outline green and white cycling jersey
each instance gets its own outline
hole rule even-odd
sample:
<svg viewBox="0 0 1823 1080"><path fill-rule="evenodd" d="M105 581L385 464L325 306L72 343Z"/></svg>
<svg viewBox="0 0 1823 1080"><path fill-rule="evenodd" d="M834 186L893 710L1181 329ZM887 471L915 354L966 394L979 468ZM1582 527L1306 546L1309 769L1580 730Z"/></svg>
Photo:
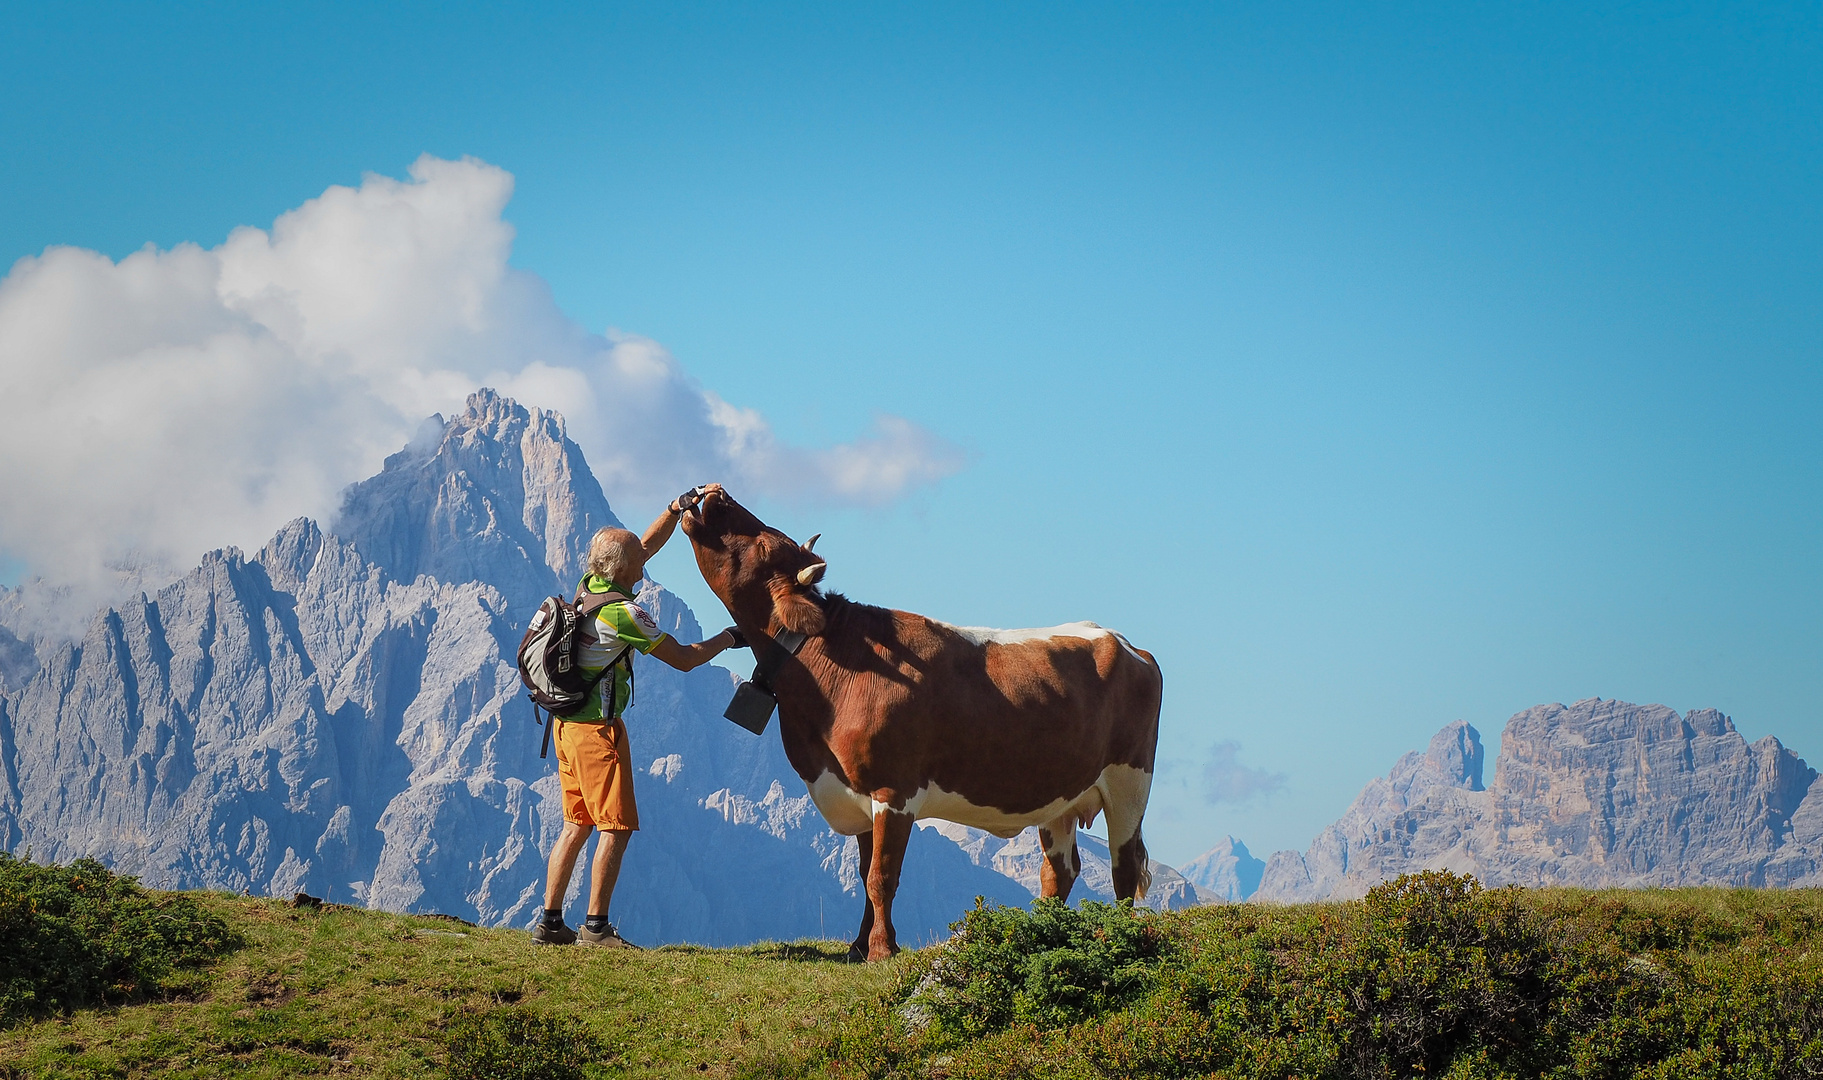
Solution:
<svg viewBox="0 0 1823 1080"><path fill-rule="evenodd" d="M633 601L607 603L597 610L591 629L596 639L595 643L585 646L581 657L582 671L592 676L611 664L630 648L648 655L666 637L650 614ZM571 722L598 722L620 715L632 702L633 684L630 663L617 665L612 675L601 680L582 709L565 719ZM606 578L591 574L583 579L578 591L598 594L615 590ZM605 711L604 703L612 703Z"/></svg>

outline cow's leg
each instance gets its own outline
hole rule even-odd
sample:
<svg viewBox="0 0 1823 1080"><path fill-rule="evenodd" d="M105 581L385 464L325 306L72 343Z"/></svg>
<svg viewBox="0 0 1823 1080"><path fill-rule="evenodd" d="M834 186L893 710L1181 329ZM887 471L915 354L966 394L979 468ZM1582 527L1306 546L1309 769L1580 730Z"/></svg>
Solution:
<svg viewBox="0 0 1823 1080"><path fill-rule="evenodd" d="M1039 828L1039 837L1045 853L1045 860L1041 868L1041 897L1052 897L1066 902L1081 869L1081 861L1076 841L1077 815L1071 812Z"/></svg>
<svg viewBox="0 0 1823 1080"><path fill-rule="evenodd" d="M1104 771L1097 785L1102 789L1106 814L1114 891L1117 899L1143 900L1150 885L1149 857L1141 834L1141 825L1149 796L1152 775L1149 771L1115 764Z"/></svg>
<svg viewBox="0 0 1823 1080"><path fill-rule="evenodd" d="M911 815L880 808L875 813L873 835L874 858L865 880L873 915L873 923L868 940L867 961L872 962L889 958L898 951L892 919L892 901L899 883L902 865L914 820Z"/></svg>
<svg viewBox="0 0 1823 1080"><path fill-rule="evenodd" d="M859 855L859 873L864 901L864 910L861 925L848 953L848 960L855 963L864 962L867 958L868 943L875 920L875 911L868 883L872 866L874 845L872 832L863 832L856 836Z"/></svg>

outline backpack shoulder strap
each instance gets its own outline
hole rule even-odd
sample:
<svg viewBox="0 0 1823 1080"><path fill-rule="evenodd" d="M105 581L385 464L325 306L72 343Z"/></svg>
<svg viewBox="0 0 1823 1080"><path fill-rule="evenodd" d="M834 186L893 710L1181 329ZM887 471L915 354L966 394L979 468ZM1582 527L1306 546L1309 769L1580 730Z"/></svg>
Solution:
<svg viewBox="0 0 1823 1080"><path fill-rule="evenodd" d="M603 593L592 593L585 588L578 594L575 607L586 631L593 640L592 623L597 612L611 603L635 603L635 599L617 588ZM615 667L625 664L631 672L630 654L633 650L631 645L623 645L621 651L602 673L597 676L597 680Z"/></svg>
<svg viewBox="0 0 1823 1080"><path fill-rule="evenodd" d="M634 603L634 598L616 589L601 593L596 593L583 589L578 593L573 605L581 616L592 616L601 608L611 603Z"/></svg>
<svg viewBox="0 0 1823 1080"><path fill-rule="evenodd" d="M578 594L575 606L586 632L593 638L592 626L597 612L611 603L634 603L635 599L617 588L601 593L593 593L584 588ZM589 688L592 692L594 687L617 668L623 667L627 670L630 690L633 671L631 660L634 650L631 644L622 643L622 647L613 660L590 680ZM612 701L607 707L612 710Z"/></svg>

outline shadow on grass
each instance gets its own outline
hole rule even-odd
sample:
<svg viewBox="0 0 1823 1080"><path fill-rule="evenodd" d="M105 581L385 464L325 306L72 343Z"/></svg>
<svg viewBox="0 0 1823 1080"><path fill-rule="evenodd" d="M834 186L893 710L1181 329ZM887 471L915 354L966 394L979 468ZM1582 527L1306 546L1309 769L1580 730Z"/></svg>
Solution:
<svg viewBox="0 0 1823 1080"><path fill-rule="evenodd" d="M755 954L771 959L794 962L823 962L845 964L849 963L849 946L845 943L835 944L820 942L801 942L790 944L780 944L755 948Z"/></svg>
<svg viewBox="0 0 1823 1080"><path fill-rule="evenodd" d="M652 951L663 953L716 954L738 953L769 960L810 963L848 963L849 944L823 941L800 941L793 943L769 942L729 949L687 944L669 944L661 946Z"/></svg>

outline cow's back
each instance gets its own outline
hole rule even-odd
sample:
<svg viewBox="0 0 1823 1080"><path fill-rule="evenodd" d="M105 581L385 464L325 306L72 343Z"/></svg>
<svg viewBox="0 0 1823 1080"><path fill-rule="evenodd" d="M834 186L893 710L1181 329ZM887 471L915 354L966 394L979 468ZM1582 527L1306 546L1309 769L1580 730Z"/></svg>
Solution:
<svg viewBox="0 0 1823 1080"><path fill-rule="evenodd" d="M1028 630L996 630L953 626L915 614L841 602L830 611L828 629L802 652L803 672L820 684L803 698L811 707L799 742L824 744L785 747L808 782L834 766L856 792L893 792L898 800L938 791L1018 816L1087 791L1110 765L1153 771L1162 683L1156 662L1119 635L1088 622ZM800 695L781 682L781 706L790 707Z"/></svg>

